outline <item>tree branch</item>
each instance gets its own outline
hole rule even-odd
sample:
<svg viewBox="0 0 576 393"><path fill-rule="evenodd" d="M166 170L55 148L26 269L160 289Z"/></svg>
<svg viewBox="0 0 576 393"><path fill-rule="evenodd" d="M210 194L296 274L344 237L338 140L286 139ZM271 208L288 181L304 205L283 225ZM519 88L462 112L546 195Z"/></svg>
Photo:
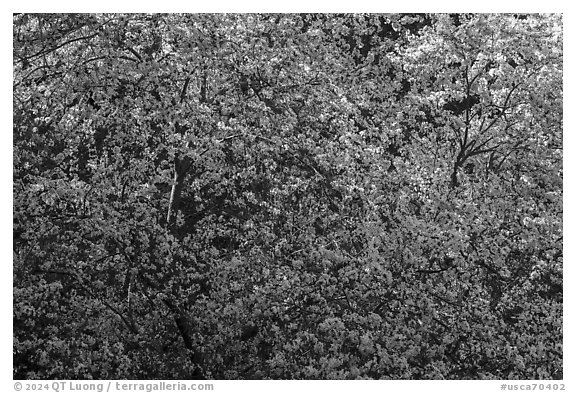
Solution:
<svg viewBox="0 0 576 393"><path fill-rule="evenodd" d="M69 276L75 278L78 285L86 291L89 295L103 303L105 307L106 307L120 318L128 329L135 334L139 333L138 329L136 325L133 321L129 321L119 310L104 299L95 294L89 287L82 282L82 279L78 273L65 271L55 270L51 270L37 269L36 271L41 273L48 274L56 274Z"/></svg>
<svg viewBox="0 0 576 393"><path fill-rule="evenodd" d="M128 46L125 46L128 51L129 51L136 56L139 61L142 62L143 60L140 54L137 52L132 48Z"/></svg>
<svg viewBox="0 0 576 393"><path fill-rule="evenodd" d="M180 104L182 104L186 96L187 91L190 81L190 77L188 76L185 81L184 85L181 91L180 98Z"/></svg>
<svg viewBox="0 0 576 393"><path fill-rule="evenodd" d="M41 55L45 55L55 51L64 46L77 41L89 39L96 37L99 33L95 33L87 36L84 36L69 40L59 45L57 45L51 48L45 49L43 49L36 53L27 57L21 58L22 61L29 60L36 57Z"/></svg>

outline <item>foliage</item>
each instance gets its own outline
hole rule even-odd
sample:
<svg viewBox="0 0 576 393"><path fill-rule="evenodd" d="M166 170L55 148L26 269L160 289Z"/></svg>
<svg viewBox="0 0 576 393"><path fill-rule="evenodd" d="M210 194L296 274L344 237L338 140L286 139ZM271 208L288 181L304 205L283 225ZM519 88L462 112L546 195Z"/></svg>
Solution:
<svg viewBox="0 0 576 393"><path fill-rule="evenodd" d="M14 180L14 378L35 379L191 379L196 378L237 379L562 379L562 19L556 15L311 15L17 14L13 22Z"/></svg>

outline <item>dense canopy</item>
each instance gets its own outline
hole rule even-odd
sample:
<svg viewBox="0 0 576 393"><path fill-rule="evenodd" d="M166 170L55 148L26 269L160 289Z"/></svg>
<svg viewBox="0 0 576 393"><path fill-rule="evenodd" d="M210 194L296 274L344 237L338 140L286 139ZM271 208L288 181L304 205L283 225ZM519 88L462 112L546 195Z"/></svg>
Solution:
<svg viewBox="0 0 576 393"><path fill-rule="evenodd" d="M466 14L449 15L205 14L18 14L13 16L14 378L29 379L337 379L562 379L562 20L560 15Z"/></svg>

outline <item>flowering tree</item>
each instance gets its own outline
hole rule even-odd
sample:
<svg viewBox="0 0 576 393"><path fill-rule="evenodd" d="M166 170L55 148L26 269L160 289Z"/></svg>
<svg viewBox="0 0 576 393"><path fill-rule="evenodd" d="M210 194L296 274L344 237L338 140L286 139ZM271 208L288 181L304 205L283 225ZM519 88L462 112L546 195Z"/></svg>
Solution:
<svg viewBox="0 0 576 393"><path fill-rule="evenodd" d="M549 379L562 377L562 21L557 15L60 15L14 15L14 378L148 379L157 378L383 378L387 379L486 378Z"/></svg>

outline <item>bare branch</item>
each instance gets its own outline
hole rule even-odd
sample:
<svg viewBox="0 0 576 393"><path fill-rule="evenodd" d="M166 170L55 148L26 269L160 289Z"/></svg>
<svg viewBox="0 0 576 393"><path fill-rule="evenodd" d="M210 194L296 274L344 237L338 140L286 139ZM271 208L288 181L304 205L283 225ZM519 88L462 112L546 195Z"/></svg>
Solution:
<svg viewBox="0 0 576 393"><path fill-rule="evenodd" d="M136 56L139 61L142 62L143 60L140 54L133 49L133 48L126 46L126 49Z"/></svg>

